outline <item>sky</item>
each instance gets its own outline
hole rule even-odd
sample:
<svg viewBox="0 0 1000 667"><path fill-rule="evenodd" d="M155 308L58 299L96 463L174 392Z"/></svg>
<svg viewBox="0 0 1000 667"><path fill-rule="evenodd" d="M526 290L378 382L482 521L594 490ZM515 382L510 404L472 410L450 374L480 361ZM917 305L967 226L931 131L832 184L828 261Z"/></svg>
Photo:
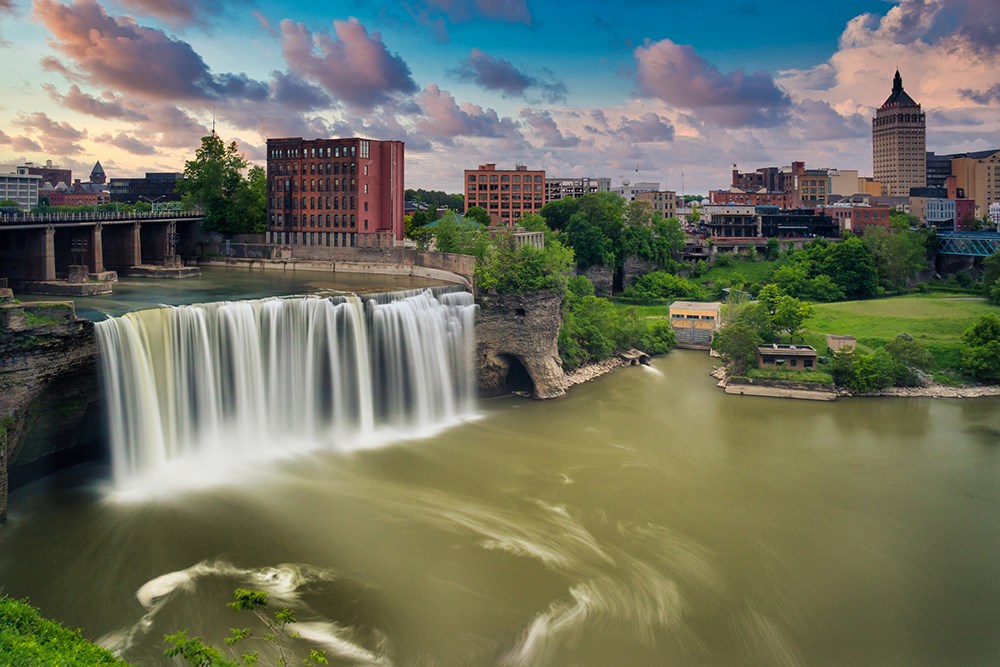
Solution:
<svg viewBox="0 0 1000 667"><path fill-rule="evenodd" d="M406 187L461 192L463 170L490 161L505 169L521 163L559 177L588 176L659 182L662 188L691 194L729 186L733 163L743 171L802 160L810 167L854 169L871 176L871 117L888 95L897 66L906 90L927 112L927 149L942 153L1000 148L1000 0L840 0L833 2L718 0L632 0L623 4L582 0L328 0L321 2L265 0L0 0L0 52L4 62L0 103L0 164L53 161L85 180L98 159L110 177L142 176L146 171L181 171L212 126L223 139L236 141L248 160L263 164L267 137L364 137L406 141Z"/></svg>

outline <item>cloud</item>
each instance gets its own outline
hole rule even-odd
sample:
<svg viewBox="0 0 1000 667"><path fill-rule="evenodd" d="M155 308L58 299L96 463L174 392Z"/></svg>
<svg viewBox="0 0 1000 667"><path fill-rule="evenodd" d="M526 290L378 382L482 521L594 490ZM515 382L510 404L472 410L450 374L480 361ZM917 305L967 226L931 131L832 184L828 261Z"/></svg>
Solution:
<svg viewBox="0 0 1000 667"><path fill-rule="evenodd" d="M641 92L646 96L658 98L675 107L689 109L704 121L726 127L766 127L776 125L786 120L791 101L787 94L777 86L771 76L762 72L747 73L741 69L725 73L699 56L691 46L677 44L668 39L638 47L634 52L637 64L637 79Z"/></svg>
<svg viewBox="0 0 1000 667"><path fill-rule="evenodd" d="M329 107L334 102L322 89L308 82L293 74L279 71L273 71L271 84L272 96L276 102L289 108L300 111Z"/></svg>
<svg viewBox="0 0 1000 667"><path fill-rule="evenodd" d="M77 84L71 85L68 95L61 95L53 84L43 83L42 87L54 101L66 108L99 118L108 119L116 119L132 121L148 119L146 115L127 106L122 97L116 95L110 91L104 91L101 98L82 92Z"/></svg>
<svg viewBox="0 0 1000 667"><path fill-rule="evenodd" d="M918 40L930 43L948 39L983 54L995 54L1000 52L1000 6L993 0L903 0L891 8L884 17L868 13L856 17L849 22L840 39L841 49L848 49L871 46L883 42L906 45Z"/></svg>
<svg viewBox="0 0 1000 667"><path fill-rule="evenodd" d="M94 137L94 141L112 145L125 151L135 155L154 155L158 152L156 147L123 133L118 133L117 135L105 134L99 135Z"/></svg>
<svg viewBox="0 0 1000 667"><path fill-rule="evenodd" d="M111 18L95 0L80 0L68 5L52 0L34 0L34 15L52 34L50 45L73 61L76 71L52 58L43 59L43 67L70 74L70 79L82 79L92 84L157 99L204 100L237 97L250 100L260 100L267 95L267 85L254 81L243 74L212 74L203 60L188 43L174 39L159 30L138 25L129 17Z"/></svg>
<svg viewBox="0 0 1000 667"><path fill-rule="evenodd" d="M399 55L389 53L378 32L368 33L367 29L355 19L347 21L334 21L335 38L322 33L313 36L303 24L285 20L280 24L283 55L294 73L317 83L338 100L354 107L371 108L388 101L396 94L414 93L419 89L412 77L408 65Z"/></svg>
<svg viewBox="0 0 1000 667"><path fill-rule="evenodd" d="M12 137L0 129L0 145L9 146L17 151L30 152L42 152L42 146L29 137L19 136Z"/></svg>
<svg viewBox="0 0 1000 667"><path fill-rule="evenodd" d="M658 142L668 142L673 140L675 135L675 128L669 120L653 112L647 112L637 119L622 118L618 130L619 134L629 141L637 143Z"/></svg>
<svg viewBox="0 0 1000 667"><path fill-rule="evenodd" d="M0 0L0 12L7 12L13 10L13 0Z"/></svg>
<svg viewBox="0 0 1000 667"><path fill-rule="evenodd" d="M473 48L469 57L460 62L459 66L450 72L461 81L475 83L485 89L501 92L504 96L523 96L532 88L538 89L547 101L553 102L566 99L566 86L547 71L545 80L528 74L518 69L509 61L503 58L491 56L477 48Z"/></svg>
<svg viewBox="0 0 1000 667"><path fill-rule="evenodd" d="M77 129L68 123L53 120L44 112L20 113L13 123L41 136L39 141L47 152L60 155L68 155L80 153L84 150L77 142L87 137L86 131Z"/></svg>
<svg viewBox="0 0 1000 667"><path fill-rule="evenodd" d="M224 8L224 2L220 0L119 0L126 6L135 10L158 18L172 25L181 27L196 23L204 23L209 16L221 14Z"/></svg>
<svg viewBox="0 0 1000 667"><path fill-rule="evenodd" d="M521 136L516 125L510 118L500 118L496 111L466 102L459 106L449 92L443 91L435 84L429 84L418 97L418 102L425 116L417 122L418 129L432 139L450 144L453 138L461 136L499 138Z"/></svg>
<svg viewBox="0 0 1000 667"><path fill-rule="evenodd" d="M964 98L980 104L1000 103L1000 82L984 90L960 89L959 94Z"/></svg>
<svg viewBox="0 0 1000 667"><path fill-rule="evenodd" d="M796 103L791 124L793 137L802 141L814 141L865 138L871 136L871 122L869 117L856 113L845 115L840 113L825 101L806 99Z"/></svg>
<svg viewBox="0 0 1000 667"><path fill-rule="evenodd" d="M542 140L544 148L569 148L579 146L580 138L570 134L564 135L548 111L535 111L527 108L520 111L520 115Z"/></svg>

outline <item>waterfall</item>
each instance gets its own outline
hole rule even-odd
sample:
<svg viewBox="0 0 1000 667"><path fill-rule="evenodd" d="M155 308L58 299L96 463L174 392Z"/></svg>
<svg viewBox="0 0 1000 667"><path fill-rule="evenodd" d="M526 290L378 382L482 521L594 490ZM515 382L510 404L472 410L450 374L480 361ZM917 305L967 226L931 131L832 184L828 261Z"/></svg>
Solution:
<svg viewBox="0 0 1000 667"><path fill-rule="evenodd" d="M286 448L328 446L346 450L382 438L414 437L475 413L473 360L475 304L468 292L413 290L367 297L294 297L161 308L128 314L97 323L116 484L120 486L184 460L211 454L223 460Z"/></svg>

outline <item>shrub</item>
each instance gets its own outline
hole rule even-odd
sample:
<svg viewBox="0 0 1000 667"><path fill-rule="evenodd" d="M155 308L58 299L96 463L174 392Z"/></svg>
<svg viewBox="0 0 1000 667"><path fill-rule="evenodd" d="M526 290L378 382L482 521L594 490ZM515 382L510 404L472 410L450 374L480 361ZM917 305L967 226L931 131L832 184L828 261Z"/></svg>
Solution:
<svg viewBox="0 0 1000 667"><path fill-rule="evenodd" d="M127 667L128 663L117 658L106 650L86 640L76 631L69 630L60 624L42 617L37 609L24 602L0 596L0 665L58 665L68 667L81 667L104 666Z"/></svg>
<svg viewBox="0 0 1000 667"><path fill-rule="evenodd" d="M655 271L638 277L634 284L625 290L624 296L628 298L643 299L667 299L702 300L706 298L705 290L697 284L687 279L662 271Z"/></svg>
<svg viewBox="0 0 1000 667"><path fill-rule="evenodd" d="M651 355L665 354L671 350L676 346L676 337L673 328L668 320L664 319L657 319L649 322L645 330L640 337L639 344L640 349Z"/></svg>

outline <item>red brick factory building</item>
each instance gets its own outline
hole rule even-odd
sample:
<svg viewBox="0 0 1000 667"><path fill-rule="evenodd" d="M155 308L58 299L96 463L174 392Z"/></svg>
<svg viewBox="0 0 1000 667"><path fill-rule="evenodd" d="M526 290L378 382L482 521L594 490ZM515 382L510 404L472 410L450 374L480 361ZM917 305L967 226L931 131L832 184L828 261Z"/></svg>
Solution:
<svg viewBox="0 0 1000 667"><path fill-rule="evenodd" d="M268 138L267 143L267 242L286 245L344 247L393 246L404 238L403 206L404 202L404 142L349 138L304 140L300 138Z"/></svg>

